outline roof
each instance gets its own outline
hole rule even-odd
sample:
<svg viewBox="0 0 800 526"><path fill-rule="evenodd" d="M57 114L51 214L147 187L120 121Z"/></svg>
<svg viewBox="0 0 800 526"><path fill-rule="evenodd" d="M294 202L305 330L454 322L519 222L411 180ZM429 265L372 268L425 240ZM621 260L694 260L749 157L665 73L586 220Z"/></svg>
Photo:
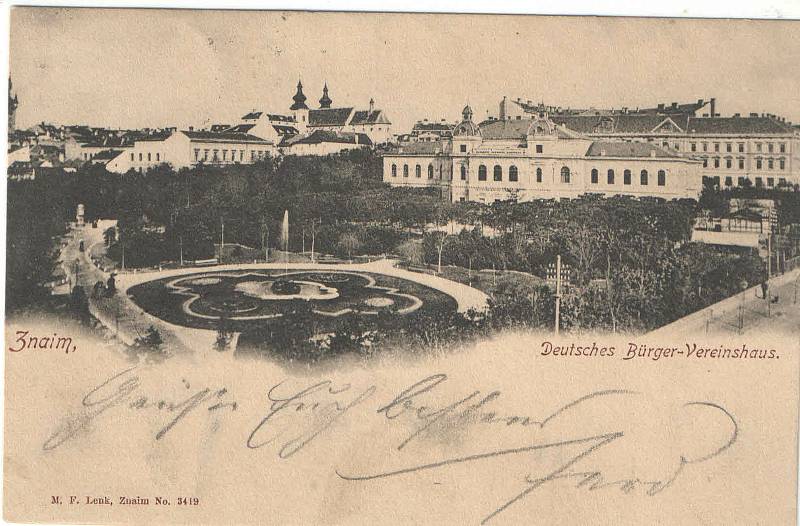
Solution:
<svg viewBox="0 0 800 526"><path fill-rule="evenodd" d="M271 142L246 133L232 132L188 131L180 131L192 141L214 142L227 143L242 143L265 144L272 144Z"/></svg>
<svg viewBox="0 0 800 526"><path fill-rule="evenodd" d="M82 147L87 148L95 148L102 147L100 148L121 147L130 145L133 141L128 136L118 137L113 135L100 138L95 138L90 142L83 144Z"/></svg>
<svg viewBox="0 0 800 526"><path fill-rule="evenodd" d="M295 138L290 141L286 141L286 145L305 144L337 143L346 144L356 144L371 145L373 144L368 135L362 133L344 132L338 132L326 130L316 130L310 134Z"/></svg>
<svg viewBox="0 0 800 526"><path fill-rule="evenodd" d="M688 126L689 133L704 134L784 134L791 133L791 128L785 123L769 117L703 117L699 118L690 118Z"/></svg>
<svg viewBox="0 0 800 526"><path fill-rule="evenodd" d="M242 120L255 120L260 118L263 112L258 112L254 111L247 114L242 117Z"/></svg>
<svg viewBox="0 0 800 526"><path fill-rule="evenodd" d="M109 161L115 158L121 154L124 150L118 150L111 149L107 150L104 150L96 154L92 159L92 161Z"/></svg>
<svg viewBox="0 0 800 526"><path fill-rule="evenodd" d="M648 158L652 157L661 158L681 158L680 154L674 151L663 148L649 143L637 142L605 141L595 141L590 146L586 153L586 157L599 157L603 156L607 157L626 158Z"/></svg>
<svg viewBox="0 0 800 526"><path fill-rule="evenodd" d="M309 111L309 126L342 126L346 125L349 117L354 108L350 107L348 108L341 108L319 109Z"/></svg>
<svg viewBox="0 0 800 526"><path fill-rule="evenodd" d="M439 141L432 141L430 142L418 142L404 143L389 154L406 155L434 155L444 153L444 144Z"/></svg>
<svg viewBox="0 0 800 526"><path fill-rule="evenodd" d="M223 131L229 132L238 133L247 133L254 128L257 124L240 124Z"/></svg>
<svg viewBox="0 0 800 526"><path fill-rule="evenodd" d="M383 111L381 110L360 110L355 112L351 120L350 124L353 125L376 124L390 124Z"/></svg>
<svg viewBox="0 0 800 526"><path fill-rule="evenodd" d="M441 122L417 122L413 127L413 131L433 131L448 132L453 130L456 125L451 123Z"/></svg>
<svg viewBox="0 0 800 526"><path fill-rule="evenodd" d="M685 131L689 115L672 115L668 117L662 115L640 114L621 114L600 116L590 115L555 115L550 118L555 122L579 133L588 134L645 134L650 133L669 118L675 125Z"/></svg>
<svg viewBox="0 0 800 526"><path fill-rule="evenodd" d="M295 127L286 125L273 125L273 127L279 135L297 135L299 132Z"/></svg>
<svg viewBox="0 0 800 526"><path fill-rule="evenodd" d="M269 114L267 114L267 118L271 121L294 122L296 122L295 116L291 115Z"/></svg>

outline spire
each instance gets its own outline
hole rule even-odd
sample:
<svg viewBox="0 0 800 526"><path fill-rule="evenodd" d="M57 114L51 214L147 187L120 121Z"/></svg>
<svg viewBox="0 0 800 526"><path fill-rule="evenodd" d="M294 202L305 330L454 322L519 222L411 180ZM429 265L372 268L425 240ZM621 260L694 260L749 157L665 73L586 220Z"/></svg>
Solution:
<svg viewBox="0 0 800 526"><path fill-rule="evenodd" d="M319 100L320 108L331 108L332 101L328 94L328 90L327 83L324 84L322 97Z"/></svg>
<svg viewBox="0 0 800 526"><path fill-rule="evenodd" d="M472 110L469 105L466 105L462 112L464 122L465 121L471 121L473 116L473 114Z"/></svg>
<svg viewBox="0 0 800 526"><path fill-rule="evenodd" d="M290 108L290 110L308 109L305 103L307 99L302 90L302 84L299 79L297 86L297 91L293 98L294 104Z"/></svg>
<svg viewBox="0 0 800 526"><path fill-rule="evenodd" d="M369 110L371 114L374 110L374 105L375 103L374 98L371 98L369 102Z"/></svg>

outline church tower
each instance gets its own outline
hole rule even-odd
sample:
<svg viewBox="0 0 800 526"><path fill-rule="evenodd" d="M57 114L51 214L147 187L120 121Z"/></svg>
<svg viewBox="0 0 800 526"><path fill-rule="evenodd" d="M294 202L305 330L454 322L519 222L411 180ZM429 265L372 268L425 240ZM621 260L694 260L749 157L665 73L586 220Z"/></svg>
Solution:
<svg viewBox="0 0 800 526"><path fill-rule="evenodd" d="M12 94L13 90L12 81L9 75L8 102L8 133L12 133L15 129L15 118L16 110L18 106L18 99L16 94Z"/></svg>
<svg viewBox="0 0 800 526"><path fill-rule="evenodd" d="M289 107L297 123L297 128L301 133L305 133L308 122L309 107L305 103L307 99L302 90L303 87L301 81L298 81L297 87L297 91L293 98L294 103Z"/></svg>
<svg viewBox="0 0 800 526"><path fill-rule="evenodd" d="M328 91L327 83L325 83L323 90L323 94L319 101L321 109L327 109L331 107L332 101L329 96Z"/></svg>

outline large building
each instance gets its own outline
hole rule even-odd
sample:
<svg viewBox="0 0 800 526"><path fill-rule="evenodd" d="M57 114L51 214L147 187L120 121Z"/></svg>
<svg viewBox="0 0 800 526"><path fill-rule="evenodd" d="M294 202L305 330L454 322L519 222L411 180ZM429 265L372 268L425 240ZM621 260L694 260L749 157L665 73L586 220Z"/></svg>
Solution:
<svg viewBox="0 0 800 526"><path fill-rule="evenodd" d="M453 129L452 138L437 141L407 143L384 155L384 181L394 186L438 188L443 198L458 201L490 202L511 199L523 201L540 198L570 198L585 194L652 196L667 198L696 198L701 190L700 161L684 157L672 150L653 144L593 139L573 131L551 119L546 112L520 118L474 122L472 110L468 106L463 109L463 121Z"/></svg>
<svg viewBox="0 0 800 526"><path fill-rule="evenodd" d="M204 165L220 166L238 164L251 164L275 155L275 145L270 141L241 132L218 132L189 130L172 132L166 137L150 137L134 141L132 146L123 149L106 163L106 167L110 172L125 173L131 170L143 172L162 164L166 164L176 169Z"/></svg>
<svg viewBox="0 0 800 526"><path fill-rule="evenodd" d="M647 142L677 151L684 155L701 161L701 177L723 188L748 184L765 187L794 186L800 184L800 136L790 122L775 115L750 113L747 117L739 114L723 118L716 110L716 99L686 104L660 104L653 108L635 109L579 111L562 110L550 116L554 122L588 137L605 140ZM510 101L505 97L501 103L501 117L516 119L540 113L545 107L518 100ZM698 117L697 113L706 106L710 111Z"/></svg>

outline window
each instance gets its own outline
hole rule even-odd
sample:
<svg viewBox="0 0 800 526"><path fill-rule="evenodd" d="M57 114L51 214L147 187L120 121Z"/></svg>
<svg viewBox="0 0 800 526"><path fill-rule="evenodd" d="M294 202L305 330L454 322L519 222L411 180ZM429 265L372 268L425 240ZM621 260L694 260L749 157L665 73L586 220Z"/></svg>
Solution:
<svg viewBox="0 0 800 526"><path fill-rule="evenodd" d="M696 143L692 142L691 144L690 142L690 149L692 152L696 152L697 151L697 147Z"/></svg>
<svg viewBox="0 0 800 526"><path fill-rule="evenodd" d="M714 152L719 152L720 150L720 144L718 143L714 143Z"/></svg>
<svg viewBox="0 0 800 526"><path fill-rule="evenodd" d="M486 181L487 179L487 169L485 165L481 165L479 166L478 175L478 180L481 181Z"/></svg>
<svg viewBox="0 0 800 526"><path fill-rule="evenodd" d="M227 155L228 151L227 149L223 149L222 152L222 157L223 161L227 160Z"/></svg>
<svg viewBox="0 0 800 526"><path fill-rule="evenodd" d="M767 186L772 187L774 186L774 178L770 177L768 177L767 180Z"/></svg>
<svg viewBox="0 0 800 526"><path fill-rule="evenodd" d="M720 166L720 159L718 158L714 158L714 168L719 168Z"/></svg>
<svg viewBox="0 0 800 526"><path fill-rule="evenodd" d="M785 170L785 160L786 159L782 158L780 159L779 160L779 164L780 170Z"/></svg>
<svg viewBox="0 0 800 526"><path fill-rule="evenodd" d="M614 180L615 174L613 169L609 169L607 173L607 183L610 184L614 184Z"/></svg>
<svg viewBox="0 0 800 526"><path fill-rule="evenodd" d="M392 177L396 177L397 175L397 168L396 164L392 164L391 167L391 175Z"/></svg>
<svg viewBox="0 0 800 526"><path fill-rule="evenodd" d="M773 153L774 149L774 144L772 143L768 143L768 151L769 153Z"/></svg>
<svg viewBox="0 0 800 526"><path fill-rule="evenodd" d="M773 168L774 170L774 161L771 157L769 160L768 158L768 169L772 170Z"/></svg>
<svg viewBox="0 0 800 526"><path fill-rule="evenodd" d="M438 179L441 180L442 178L442 168L441 163L438 168Z"/></svg>
<svg viewBox="0 0 800 526"><path fill-rule="evenodd" d="M140 151L139 156L139 160L140 162L143 161L143 155Z"/></svg>
<svg viewBox="0 0 800 526"><path fill-rule="evenodd" d="M467 150L467 146L465 144L461 144L463 145L460 145L460 152L465 153Z"/></svg>
<svg viewBox="0 0 800 526"><path fill-rule="evenodd" d="M253 150L251 150L251 162L255 160L255 151ZM396 167L397 166L393 165L394 171L393 170L393 175L396 176Z"/></svg>
<svg viewBox="0 0 800 526"><path fill-rule="evenodd" d="M739 186L743 186L744 185L745 177L738 177L737 181L737 185Z"/></svg>
<svg viewBox="0 0 800 526"><path fill-rule="evenodd" d="M465 165L462 165L460 170L461 176L461 180L466 180L467 178L467 169Z"/></svg>
<svg viewBox="0 0 800 526"><path fill-rule="evenodd" d="M433 179L434 173L434 169L431 163L428 166L428 179Z"/></svg>
<svg viewBox="0 0 800 526"><path fill-rule="evenodd" d="M726 168L732 168L732 159L730 158L726 158Z"/></svg>
<svg viewBox="0 0 800 526"><path fill-rule="evenodd" d="M733 178L729 176L725 178L725 186L729 187L732 186L733 180L731 179Z"/></svg>
<svg viewBox="0 0 800 526"><path fill-rule="evenodd" d="M779 186L785 186L786 184L786 178L779 178Z"/></svg>
<svg viewBox="0 0 800 526"><path fill-rule="evenodd" d="M536 182L541 183L542 181L542 169L539 167L537 167L536 172Z"/></svg>
<svg viewBox="0 0 800 526"><path fill-rule="evenodd" d="M708 158L703 158L703 167L706 168L708 167Z"/></svg>
<svg viewBox="0 0 800 526"><path fill-rule="evenodd" d="M666 182L666 174L665 170L659 170L657 174L657 182L658 186L665 186Z"/></svg>
<svg viewBox="0 0 800 526"><path fill-rule="evenodd" d="M738 143L738 152L743 153L744 151L744 143Z"/></svg>
<svg viewBox="0 0 800 526"><path fill-rule="evenodd" d="M415 174L416 178L421 178L421 167L420 165L416 165L415 170Z"/></svg>
<svg viewBox="0 0 800 526"><path fill-rule="evenodd" d="M649 184L648 183L648 174L647 170L642 170L640 174L640 184L644 186Z"/></svg>
<svg viewBox="0 0 800 526"><path fill-rule="evenodd" d="M631 184L631 171L627 169L625 169L623 175L623 182L626 186Z"/></svg>
<svg viewBox="0 0 800 526"><path fill-rule="evenodd" d="M208 160L209 154L209 149L204 149L204 160Z"/></svg>
<svg viewBox="0 0 800 526"><path fill-rule="evenodd" d="M779 145L779 149L780 153L785 153L786 151L786 147L785 143L780 143Z"/></svg>
<svg viewBox="0 0 800 526"><path fill-rule="evenodd" d="M570 183L570 170L567 166L563 166L560 173L561 173L561 183Z"/></svg>
<svg viewBox="0 0 800 526"><path fill-rule="evenodd" d="M755 179L755 183L757 187L762 187L763 185L763 181L762 177L756 177Z"/></svg>
<svg viewBox="0 0 800 526"><path fill-rule="evenodd" d="M219 151L216 149L214 149L213 152L213 159L214 161L218 161L219 157L218 155Z"/></svg>
<svg viewBox="0 0 800 526"><path fill-rule="evenodd" d="M135 161L135 154L133 153L130 154L131 158L131 161ZM86 156L86 154L84 154L84 159ZM197 155L197 150L195 150L195 151Z"/></svg>
<svg viewBox="0 0 800 526"><path fill-rule="evenodd" d="M499 165L495 165L493 169L493 177L494 181L502 181L502 167Z"/></svg>
<svg viewBox="0 0 800 526"><path fill-rule="evenodd" d="M596 169L592 169L591 172L591 183L593 184L597 184L598 182L598 170Z"/></svg>
<svg viewBox="0 0 800 526"><path fill-rule="evenodd" d="M726 143L726 152L732 152L732 144L730 143Z"/></svg>
<svg viewBox="0 0 800 526"><path fill-rule="evenodd" d="M738 161L738 166L740 170L743 170L744 168L744 159L740 158Z"/></svg>
<svg viewBox="0 0 800 526"><path fill-rule="evenodd" d="M239 159L241 161L243 161L245 152L244 150L240 150L240 154Z"/></svg>
<svg viewBox="0 0 800 526"><path fill-rule="evenodd" d="M409 168L407 164L403 166L403 177L405 178L409 177Z"/></svg>
<svg viewBox="0 0 800 526"><path fill-rule="evenodd" d="M156 161L160 161L160 153L156 153Z"/></svg>
<svg viewBox="0 0 800 526"><path fill-rule="evenodd" d="M762 170L762 160L761 158L757 158L756 161L756 168L760 170L761 168Z"/></svg>
<svg viewBox="0 0 800 526"><path fill-rule="evenodd" d="M509 181L513 182L517 182L518 180L518 170L516 166L512 165L509 169Z"/></svg>
<svg viewBox="0 0 800 526"><path fill-rule="evenodd" d="M756 143L756 150L757 152L761 152L762 150L762 143Z"/></svg>
<svg viewBox="0 0 800 526"><path fill-rule="evenodd" d="M704 142L702 144L702 150L703 152L707 152L708 150L708 143Z"/></svg>
<svg viewBox="0 0 800 526"><path fill-rule="evenodd" d="M537 144L536 147L536 153L543 153L543 145L539 144Z"/></svg>

